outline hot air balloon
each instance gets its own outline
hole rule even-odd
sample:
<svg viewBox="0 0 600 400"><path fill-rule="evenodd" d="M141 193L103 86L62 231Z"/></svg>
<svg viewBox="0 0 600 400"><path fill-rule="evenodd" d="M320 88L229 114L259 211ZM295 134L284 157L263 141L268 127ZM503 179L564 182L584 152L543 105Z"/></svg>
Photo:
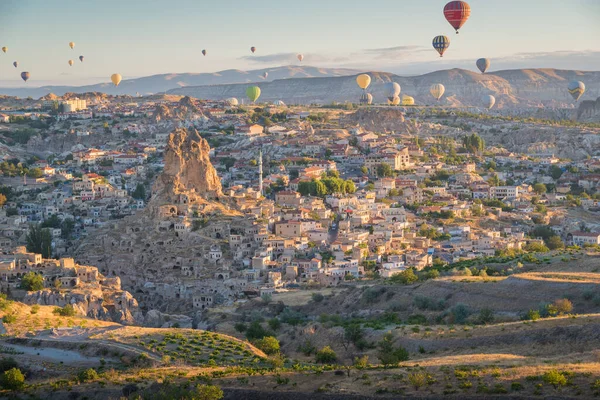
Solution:
<svg viewBox="0 0 600 400"><path fill-rule="evenodd" d="M450 44L450 42L449 38L443 35L439 35L434 38L432 43L434 48L437 50L440 55L440 57L443 57L443 55L448 48Z"/></svg>
<svg viewBox="0 0 600 400"><path fill-rule="evenodd" d="M72 59L68 61L69 66L73 66L74 62Z"/></svg>
<svg viewBox="0 0 600 400"><path fill-rule="evenodd" d="M232 97L226 100L229 105L233 107L236 106L238 106L239 103L237 99Z"/></svg>
<svg viewBox="0 0 600 400"><path fill-rule="evenodd" d="M393 99L399 95L401 91L401 88L399 84L395 82L389 82L385 84L385 88L386 96L387 97L389 101L393 101Z"/></svg>
<svg viewBox="0 0 600 400"><path fill-rule="evenodd" d="M3 48L2 46L2 51L5 53L7 53L8 47L4 46Z"/></svg>
<svg viewBox="0 0 600 400"><path fill-rule="evenodd" d="M252 46L254 47L250 47L252 48L250 49L252 53L255 53L256 49L256 47Z"/></svg>
<svg viewBox="0 0 600 400"><path fill-rule="evenodd" d="M403 95L401 104L404 106L413 106L415 103L415 101L413 97L405 95Z"/></svg>
<svg viewBox="0 0 600 400"><path fill-rule="evenodd" d="M18 63L19 62L15 61L14 60L13 65L16 69L18 67Z"/></svg>
<svg viewBox="0 0 600 400"><path fill-rule="evenodd" d="M494 96L490 95L484 95L482 98L483 106L488 109L491 109L495 104L496 100Z"/></svg>
<svg viewBox="0 0 600 400"><path fill-rule="evenodd" d="M205 57L207 53L207 52L204 48L202 51L202 53Z"/></svg>
<svg viewBox="0 0 600 400"><path fill-rule="evenodd" d="M268 75L268 72L264 72L263 74L263 78L266 79L267 79Z"/></svg>
<svg viewBox="0 0 600 400"><path fill-rule="evenodd" d="M111 75L111 80L115 87L118 86L122 79L121 75L117 73Z"/></svg>
<svg viewBox="0 0 600 400"><path fill-rule="evenodd" d="M444 8L444 15L447 20L452 26L456 31L457 35L459 33L459 29L465 24L471 14L471 10L469 5L464 1L450 1Z"/></svg>
<svg viewBox="0 0 600 400"><path fill-rule="evenodd" d="M364 90L365 89L370 85L371 81L371 77L367 74L362 74L358 76L357 76L356 80L359 87Z"/></svg>
<svg viewBox="0 0 600 400"><path fill-rule="evenodd" d="M21 77L26 83L27 81L30 77L30 73L28 72L23 72L21 73Z"/></svg>
<svg viewBox="0 0 600 400"><path fill-rule="evenodd" d="M70 42L69 45L69 46L72 50L73 48L74 50L75 44L74 42Z"/></svg>
<svg viewBox="0 0 600 400"><path fill-rule="evenodd" d="M388 104L390 105L394 105L395 106L399 105L401 101L399 96L397 96L392 99L393 100L388 100Z"/></svg>
<svg viewBox="0 0 600 400"><path fill-rule="evenodd" d="M251 100L250 101L254 102L260 97L261 93L261 91L259 87L257 86L252 86L247 88L246 93L247 97Z"/></svg>
<svg viewBox="0 0 600 400"><path fill-rule="evenodd" d="M300 62L302 62L304 57L303 54L298 54L297 57Z"/></svg>
<svg viewBox="0 0 600 400"><path fill-rule="evenodd" d="M578 101L580 97L584 94L585 90L585 85L583 82L579 81L571 81L568 86L568 90L571 95L575 100L576 101Z"/></svg>
<svg viewBox="0 0 600 400"><path fill-rule="evenodd" d="M368 105L372 104L373 96L369 93L364 92L361 96L359 100L359 103Z"/></svg>
<svg viewBox="0 0 600 400"><path fill-rule="evenodd" d="M438 84L433 84L430 88L430 92L433 97L437 100L439 101L440 99L443 95L445 91L445 88L443 84L437 83Z"/></svg>
<svg viewBox="0 0 600 400"><path fill-rule="evenodd" d="M476 65L478 69L482 72L482 74L486 72L489 69L490 65L491 64L489 59L485 58L481 58L476 61Z"/></svg>
<svg viewBox="0 0 600 400"><path fill-rule="evenodd" d="M79 56L80 63L81 62L85 61L84 60L84 56L83 55Z"/></svg>

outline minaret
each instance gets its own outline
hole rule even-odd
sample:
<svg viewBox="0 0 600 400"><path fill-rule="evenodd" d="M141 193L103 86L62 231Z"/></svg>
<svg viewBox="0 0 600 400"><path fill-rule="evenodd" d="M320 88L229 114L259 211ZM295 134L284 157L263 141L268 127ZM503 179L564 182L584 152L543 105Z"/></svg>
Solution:
<svg viewBox="0 0 600 400"><path fill-rule="evenodd" d="M262 148L259 152L259 157L258 164L259 170L258 168L259 178L259 190L261 197L263 194L263 172L262 153Z"/></svg>

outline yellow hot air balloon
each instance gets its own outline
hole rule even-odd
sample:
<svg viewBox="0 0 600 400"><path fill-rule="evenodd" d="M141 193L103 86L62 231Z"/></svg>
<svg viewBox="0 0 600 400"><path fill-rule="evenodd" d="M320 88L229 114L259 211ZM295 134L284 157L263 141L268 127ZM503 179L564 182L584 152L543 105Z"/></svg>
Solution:
<svg viewBox="0 0 600 400"><path fill-rule="evenodd" d="M69 66L73 66L74 62L72 59L68 61Z"/></svg>
<svg viewBox="0 0 600 400"><path fill-rule="evenodd" d="M403 95L401 104L404 106L413 106L415 103L415 101L413 97L405 95Z"/></svg>
<svg viewBox="0 0 600 400"><path fill-rule="evenodd" d="M443 84L437 83L438 84L433 84L430 88L430 92L433 97L437 100L438 100L438 102L445 92L445 88Z"/></svg>
<svg viewBox="0 0 600 400"><path fill-rule="evenodd" d="M118 86L122 79L121 75L117 73L116 73L112 75L111 78L112 83L116 86Z"/></svg>
<svg viewBox="0 0 600 400"><path fill-rule="evenodd" d="M70 42L69 45L69 46L72 50L73 48L74 50L75 44L74 42Z"/></svg>
<svg viewBox="0 0 600 400"><path fill-rule="evenodd" d="M7 53L8 47L4 46L3 48L2 46L2 51L5 53Z"/></svg>
<svg viewBox="0 0 600 400"><path fill-rule="evenodd" d="M356 81L359 87L364 90L365 89L370 85L371 81L371 77L367 74L362 74L358 76L357 75Z"/></svg>

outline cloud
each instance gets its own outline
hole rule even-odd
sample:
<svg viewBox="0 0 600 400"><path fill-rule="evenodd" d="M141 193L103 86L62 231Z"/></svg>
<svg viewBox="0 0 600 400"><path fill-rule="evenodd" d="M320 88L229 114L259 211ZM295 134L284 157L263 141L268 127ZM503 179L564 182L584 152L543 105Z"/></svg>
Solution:
<svg viewBox="0 0 600 400"><path fill-rule="evenodd" d="M241 60L248 61L256 63L262 63L266 64L271 63L288 63L293 62L298 60L296 58L297 54L295 53L274 53L276 54L260 55L257 56L253 55L244 56L239 58Z"/></svg>
<svg viewBox="0 0 600 400"><path fill-rule="evenodd" d="M363 53L373 56L377 60L401 60L409 58L426 51L429 51L430 49L423 46L413 45L407 45L403 46L399 46L384 48L365 49Z"/></svg>

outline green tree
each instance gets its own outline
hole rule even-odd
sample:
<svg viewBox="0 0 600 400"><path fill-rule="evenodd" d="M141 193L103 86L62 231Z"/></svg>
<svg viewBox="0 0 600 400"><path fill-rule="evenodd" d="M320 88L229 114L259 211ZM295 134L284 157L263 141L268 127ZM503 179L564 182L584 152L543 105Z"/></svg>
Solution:
<svg viewBox="0 0 600 400"><path fill-rule="evenodd" d="M43 173L41 169L36 167L28 170L27 175L32 178L39 178L43 177Z"/></svg>
<svg viewBox="0 0 600 400"><path fill-rule="evenodd" d="M46 228L42 228L40 225L30 225L29 232L26 237L26 247L28 251L33 253L42 254L42 257L47 259L51 257L52 251L52 236L50 230Z"/></svg>
<svg viewBox="0 0 600 400"><path fill-rule="evenodd" d="M92 368L89 368L89 369L79 372L78 377L79 382L86 382L95 380L99 378L99 376L96 370Z"/></svg>
<svg viewBox="0 0 600 400"><path fill-rule="evenodd" d="M543 374L542 379L543 381L553 386L557 390L563 386L567 385L567 377L562 373L557 370L551 370Z"/></svg>
<svg viewBox="0 0 600 400"><path fill-rule="evenodd" d="M190 398L196 400L219 400L224 397L224 393L220 387L213 385L198 385L196 388L196 393Z"/></svg>
<svg viewBox="0 0 600 400"><path fill-rule="evenodd" d="M353 181L349 179L344 182L345 187L344 189L345 193L352 194L356 192L356 187Z"/></svg>
<svg viewBox="0 0 600 400"><path fill-rule="evenodd" d="M38 291L44 289L44 281L43 276L32 271L30 271L23 276L21 280L20 287L25 290L30 291Z"/></svg>
<svg viewBox="0 0 600 400"><path fill-rule="evenodd" d="M315 361L319 363L329 364L334 362L337 360L337 356L333 349L332 350L330 346L326 346L316 352L315 357Z"/></svg>
<svg viewBox="0 0 600 400"><path fill-rule="evenodd" d="M71 218L67 218L61 222L61 227L60 225L61 231L61 235L63 239L68 239L71 235L74 230L75 224L74 220Z"/></svg>
<svg viewBox="0 0 600 400"><path fill-rule="evenodd" d="M138 183L135 190L133 191L132 196L133 198L141 200L145 200L146 198L146 192L145 187L142 183Z"/></svg>
<svg viewBox="0 0 600 400"><path fill-rule="evenodd" d="M463 138L463 145L467 151L474 154L478 154L482 153L485 148L485 142L478 134L474 133L470 135Z"/></svg>
<svg viewBox="0 0 600 400"><path fill-rule="evenodd" d="M406 270L394 275L390 278L389 277L390 282L397 284L401 284L408 285L412 284L418 281L418 277L415 273L413 268L408 268Z"/></svg>
<svg viewBox="0 0 600 400"><path fill-rule="evenodd" d="M392 333L388 332L378 344L378 357L381 362L384 366L397 365L399 362L406 361L410 358L407 350L400 346L394 346L394 341Z"/></svg>
<svg viewBox="0 0 600 400"><path fill-rule="evenodd" d="M360 170L363 175L367 175L368 173L368 169L367 167L363 165L360 169Z"/></svg>
<svg viewBox="0 0 600 400"><path fill-rule="evenodd" d="M551 250L561 249L564 248L564 244L560 237L558 235L554 235L547 239L546 242L547 247Z"/></svg>
<svg viewBox="0 0 600 400"><path fill-rule="evenodd" d="M16 368L11 368L3 373L0 383L3 388L10 390L16 390L20 389L24 386L25 382L25 378L20 369Z"/></svg>
<svg viewBox="0 0 600 400"><path fill-rule="evenodd" d="M539 195L545 194L547 191L546 185L542 183L535 183L533 187L534 192Z"/></svg>
<svg viewBox="0 0 600 400"><path fill-rule="evenodd" d="M280 343L275 337L271 336L267 336L263 338L255 341L254 344L267 355L273 355L279 353L280 349Z"/></svg>
<svg viewBox="0 0 600 400"><path fill-rule="evenodd" d="M324 197L327 193L327 188L323 182L319 180L315 180L317 181L314 181L314 195L318 197Z"/></svg>
<svg viewBox="0 0 600 400"><path fill-rule="evenodd" d="M390 165L385 163L381 163L376 167L377 176L381 178L382 177L391 177L395 176L393 168Z"/></svg>
<svg viewBox="0 0 600 400"><path fill-rule="evenodd" d="M562 176L563 172L561 168L556 165L552 165L549 169L549 175L555 180L557 180Z"/></svg>

